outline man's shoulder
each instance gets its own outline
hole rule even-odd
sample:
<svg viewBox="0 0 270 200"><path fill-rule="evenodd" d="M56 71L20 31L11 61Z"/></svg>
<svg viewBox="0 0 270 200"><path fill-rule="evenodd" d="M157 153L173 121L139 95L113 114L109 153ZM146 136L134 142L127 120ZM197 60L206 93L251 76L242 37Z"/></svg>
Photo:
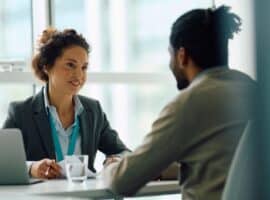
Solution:
<svg viewBox="0 0 270 200"><path fill-rule="evenodd" d="M224 69L220 68L222 69L218 69L214 70L210 73L205 74L197 79L196 78L194 82L192 82L189 88L191 93L194 95L196 93L201 95L203 94L207 95L207 93L210 93L222 90L228 90L247 88L252 89L256 88L256 81L254 80L248 75L240 71L226 68Z"/></svg>
<svg viewBox="0 0 270 200"><path fill-rule="evenodd" d="M190 100L192 97L193 90L189 88L187 88L182 90L170 101L169 101L165 107L166 110L169 111L176 112L180 109L182 109L187 108L189 103L190 103Z"/></svg>
<svg viewBox="0 0 270 200"><path fill-rule="evenodd" d="M226 70L217 70L216 72L202 76L198 79L191 83L186 89L180 90L178 94L166 105L172 109L176 109L178 108L183 109L184 106L186 110L190 108L190 109L194 111L194 106L199 105L203 102L215 101L215 99L208 99L222 94L222 91L227 92L231 90L240 90L238 91L246 90L250 90L250 93L256 89L256 82L251 78L247 75L243 73L236 70L224 69Z"/></svg>
<svg viewBox="0 0 270 200"><path fill-rule="evenodd" d="M249 75L243 72L239 71L235 69L223 68L219 68L221 69L217 69L211 73L209 73L206 75L204 80L201 81L203 82L210 81L221 82L225 84L229 84L233 82L237 83L252 84L256 84L256 81L252 79Z"/></svg>

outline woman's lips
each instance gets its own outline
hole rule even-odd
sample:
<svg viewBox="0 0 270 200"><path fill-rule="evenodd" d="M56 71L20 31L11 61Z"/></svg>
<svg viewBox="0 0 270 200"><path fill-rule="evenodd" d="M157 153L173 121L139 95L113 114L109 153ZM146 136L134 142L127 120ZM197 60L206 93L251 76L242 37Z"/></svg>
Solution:
<svg viewBox="0 0 270 200"><path fill-rule="evenodd" d="M72 86L76 87L79 87L80 85L80 81L71 81L69 82Z"/></svg>

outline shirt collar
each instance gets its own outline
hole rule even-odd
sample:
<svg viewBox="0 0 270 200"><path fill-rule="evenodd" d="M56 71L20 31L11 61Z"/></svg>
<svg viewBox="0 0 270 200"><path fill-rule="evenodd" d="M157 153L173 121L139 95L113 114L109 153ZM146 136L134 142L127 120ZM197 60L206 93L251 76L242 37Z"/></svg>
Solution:
<svg viewBox="0 0 270 200"><path fill-rule="evenodd" d="M82 112L84 109L84 108L80 100L76 94L73 98L75 105L75 117L79 116ZM48 88L48 84L46 84L43 88L44 99L44 103L45 109L48 115L48 109L55 106L50 105L48 98L48 92L47 94Z"/></svg>
<svg viewBox="0 0 270 200"><path fill-rule="evenodd" d="M191 84L193 84L204 78L209 76L210 75L222 72L225 70L227 70L230 68L227 66L216 66L218 67L214 67L206 69L197 74L191 82Z"/></svg>

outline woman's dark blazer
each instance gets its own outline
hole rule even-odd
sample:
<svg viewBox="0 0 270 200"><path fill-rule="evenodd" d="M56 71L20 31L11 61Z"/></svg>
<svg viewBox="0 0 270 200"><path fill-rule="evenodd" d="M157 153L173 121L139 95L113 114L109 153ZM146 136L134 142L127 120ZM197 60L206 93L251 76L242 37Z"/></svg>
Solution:
<svg viewBox="0 0 270 200"><path fill-rule="evenodd" d="M17 128L21 130L23 137L27 160L32 161L40 160L46 158L55 159L55 151L51 134L51 130L47 114L45 110L43 91L41 90L38 94L27 99L21 102L12 102L9 107L8 112L8 116L2 128ZM78 96L85 110L79 115L80 122L81 144L81 153L89 156L89 161L88 165L89 169L95 171L93 164L94 162L97 150L99 150L107 155L116 154L120 153L125 150L128 150L118 136L116 131L112 129L98 101L82 96Z"/></svg>

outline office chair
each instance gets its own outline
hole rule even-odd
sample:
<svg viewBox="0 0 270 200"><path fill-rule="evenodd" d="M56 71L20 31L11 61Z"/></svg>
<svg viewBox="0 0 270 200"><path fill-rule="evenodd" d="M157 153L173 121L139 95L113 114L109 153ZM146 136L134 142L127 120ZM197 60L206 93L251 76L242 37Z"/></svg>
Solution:
<svg viewBox="0 0 270 200"><path fill-rule="evenodd" d="M260 169L259 160L261 156L257 154L257 147L256 142L258 141L254 122L249 122L240 140L237 148L228 174L227 179L223 193L222 200L254 200L258 199L258 187L260 187L260 183L258 173L257 173Z"/></svg>

